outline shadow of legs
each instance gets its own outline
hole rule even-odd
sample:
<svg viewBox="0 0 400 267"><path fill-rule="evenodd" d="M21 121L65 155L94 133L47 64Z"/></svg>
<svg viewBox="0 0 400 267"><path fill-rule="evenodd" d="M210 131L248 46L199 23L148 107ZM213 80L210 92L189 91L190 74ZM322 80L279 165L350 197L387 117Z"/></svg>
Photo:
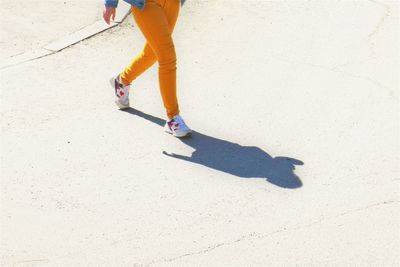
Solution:
<svg viewBox="0 0 400 267"><path fill-rule="evenodd" d="M242 178L263 178L272 184L284 188L298 188L302 186L301 180L294 173L295 165L303 165L302 161L296 159L285 157L272 157L260 148L253 146L244 146L224 140L213 137L194 131L191 138L187 139L180 139L180 141L191 147L195 150L190 157L166 152L162 152L167 156L186 161L198 164ZM131 114L138 116L161 126L165 125L165 120L149 115L140 111L130 108L125 111Z"/></svg>

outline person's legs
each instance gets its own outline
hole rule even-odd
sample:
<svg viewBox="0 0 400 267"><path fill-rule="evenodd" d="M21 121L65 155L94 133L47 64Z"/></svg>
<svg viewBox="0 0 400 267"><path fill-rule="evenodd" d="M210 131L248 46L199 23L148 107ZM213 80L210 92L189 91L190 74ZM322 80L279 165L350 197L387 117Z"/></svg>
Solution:
<svg viewBox="0 0 400 267"><path fill-rule="evenodd" d="M147 0L145 8L142 10L132 8L133 15L138 26L146 38L147 42L143 51L124 71L121 75L121 78L124 83L129 83L151 66L157 59L159 63L159 82L161 95L166 109L169 120L179 113L179 108L176 93L176 55L173 40L171 35L176 23L180 7L180 0Z"/></svg>
<svg viewBox="0 0 400 267"><path fill-rule="evenodd" d="M129 84L144 72L156 62L157 58L147 41L144 48L141 52L124 70L121 74L121 79L124 84ZM165 3L167 4L164 9L170 31L172 33L176 24L179 12L179 7L178 9L174 8L174 3L170 4L171 3ZM132 7L132 10L136 8Z"/></svg>
<svg viewBox="0 0 400 267"><path fill-rule="evenodd" d="M147 42L146 43L144 48L141 52L123 71L120 76L121 80L124 84L129 84L144 72L155 63L157 59L153 51Z"/></svg>

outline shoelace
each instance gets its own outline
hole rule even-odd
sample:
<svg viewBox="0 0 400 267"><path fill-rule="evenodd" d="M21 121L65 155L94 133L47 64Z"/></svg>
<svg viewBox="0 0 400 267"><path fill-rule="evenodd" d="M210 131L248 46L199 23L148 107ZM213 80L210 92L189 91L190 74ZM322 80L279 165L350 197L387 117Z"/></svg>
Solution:
<svg viewBox="0 0 400 267"><path fill-rule="evenodd" d="M180 128L187 130L185 129L189 129L185 123L183 119L180 115L178 115L174 117L174 120L178 123L178 127L182 127Z"/></svg>

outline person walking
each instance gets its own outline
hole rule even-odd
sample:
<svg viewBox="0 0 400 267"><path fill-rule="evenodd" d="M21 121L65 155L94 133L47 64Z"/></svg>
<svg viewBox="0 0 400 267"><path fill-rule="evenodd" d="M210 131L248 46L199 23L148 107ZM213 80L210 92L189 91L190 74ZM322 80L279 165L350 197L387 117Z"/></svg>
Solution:
<svg viewBox="0 0 400 267"><path fill-rule="evenodd" d="M185 137L190 136L192 131L186 124L180 114L177 96L176 81L176 54L172 34L178 18L181 3L180 0L123 0L131 5L131 9L134 19L144 36L146 40L143 50L139 54L122 72L111 77L110 82L115 92L117 106L121 109L129 108L129 90L132 82L156 62L158 62L158 74L160 91L164 106L166 110L167 120L164 127L165 131L176 137ZM115 17L118 0L104 0L104 5L103 18L108 25Z"/></svg>

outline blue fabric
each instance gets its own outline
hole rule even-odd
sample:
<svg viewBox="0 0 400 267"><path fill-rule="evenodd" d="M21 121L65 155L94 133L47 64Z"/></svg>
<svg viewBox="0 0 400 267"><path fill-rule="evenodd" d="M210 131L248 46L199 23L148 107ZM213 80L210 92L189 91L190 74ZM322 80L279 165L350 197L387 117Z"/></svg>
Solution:
<svg viewBox="0 0 400 267"><path fill-rule="evenodd" d="M131 5L136 7L140 9L143 9L145 5L145 0L123 0L126 2ZM110 7L117 7L118 3L118 0L104 0L104 2L105 6Z"/></svg>
<svg viewBox="0 0 400 267"><path fill-rule="evenodd" d="M145 6L146 0L123 0L126 2L131 5L136 7L140 9L143 9ZM109 7L117 7L118 3L118 0L104 0L104 4ZM183 5L184 4L186 0L181 0L181 4Z"/></svg>

